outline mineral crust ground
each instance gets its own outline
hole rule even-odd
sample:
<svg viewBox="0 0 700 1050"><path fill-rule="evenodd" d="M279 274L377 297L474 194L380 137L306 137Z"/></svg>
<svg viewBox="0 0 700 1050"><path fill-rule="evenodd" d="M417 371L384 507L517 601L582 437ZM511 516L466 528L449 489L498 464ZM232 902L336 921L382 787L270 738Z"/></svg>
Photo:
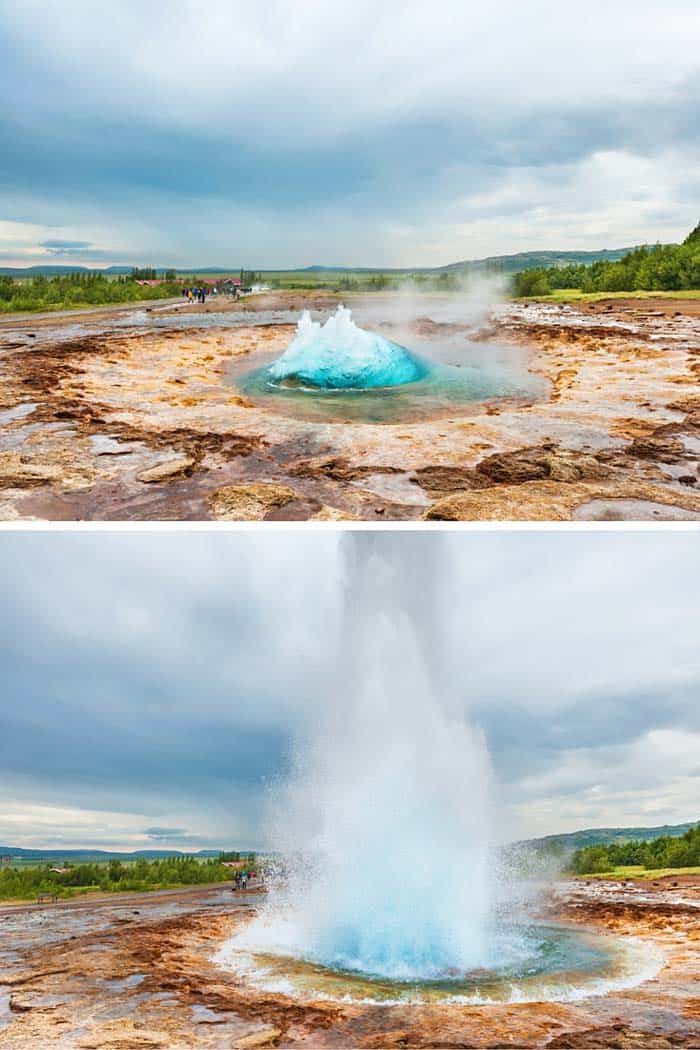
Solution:
<svg viewBox="0 0 700 1050"><path fill-rule="evenodd" d="M477 331L465 323L430 320L429 312L408 324L408 334L508 345L526 355L529 372L547 381L545 395L529 400L500 400L457 407L434 418L402 423L321 422L299 419L241 395L236 378L275 359L291 341L294 319L303 308L330 313L339 301L334 295L279 292L238 303L199 307L198 327L184 327L182 303L142 311L108 310L76 317L4 318L0 321L0 520L430 520L700 520L700 302L696 300L617 299L575 306L537 303L504 303L495 308ZM377 295L371 304L375 317L391 316L391 302ZM391 324L378 320L376 328L392 339Z"/></svg>
<svg viewBox="0 0 700 1050"><path fill-rule="evenodd" d="M25 1050L43 1047L119 1050L254 1047L445 1047L650 1048L695 1047L700 1044L700 877L680 876L648 882L598 880L554 883L543 904L543 915L588 930L640 939L664 960L656 976L624 991L596 994L571 1002L534 1002L469 1005L455 1003L392 1005L327 1000L309 1001L253 987L245 978L219 968L213 959L218 948L255 913L262 901L260 893L234 893L227 887L60 902L50 906L16 905L0 908L0 1047Z"/></svg>

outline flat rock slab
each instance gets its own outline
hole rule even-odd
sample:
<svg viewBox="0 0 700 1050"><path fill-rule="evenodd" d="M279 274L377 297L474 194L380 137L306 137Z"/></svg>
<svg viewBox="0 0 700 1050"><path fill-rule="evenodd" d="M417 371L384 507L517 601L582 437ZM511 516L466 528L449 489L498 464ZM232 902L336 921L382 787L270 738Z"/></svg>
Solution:
<svg viewBox="0 0 700 1050"><path fill-rule="evenodd" d="M194 467L194 460L190 457L179 457L181 458L171 459L144 470L137 474L137 480L146 483L156 483L185 475L189 471Z"/></svg>
<svg viewBox="0 0 700 1050"><path fill-rule="evenodd" d="M297 493L287 486L270 482L256 482L254 483L225 486L214 491L210 496L209 501L216 518L223 521L263 520L267 513L299 498Z"/></svg>
<svg viewBox="0 0 700 1050"><path fill-rule="evenodd" d="M238 1038L233 1045L238 1050L253 1050L253 1048L271 1046L281 1037L282 1033L279 1029L268 1027Z"/></svg>

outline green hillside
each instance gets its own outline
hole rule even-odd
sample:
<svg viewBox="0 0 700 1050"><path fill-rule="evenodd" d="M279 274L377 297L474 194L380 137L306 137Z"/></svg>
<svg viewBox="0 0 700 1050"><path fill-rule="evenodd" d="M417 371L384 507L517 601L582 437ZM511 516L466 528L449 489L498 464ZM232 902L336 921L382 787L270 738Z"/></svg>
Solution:
<svg viewBox="0 0 700 1050"><path fill-rule="evenodd" d="M496 271L509 275L533 269L577 265L590 265L597 262L616 261L635 249L629 248L605 249L594 251L533 251L501 256L493 256L477 260L464 261L450 264L439 268L439 272L453 272Z"/></svg>
<svg viewBox="0 0 700 1050"><path fill-rule="evenodd" d="M697 826L700 822L691 822L675 825L666 825L650 827L596 828L547 836L523 842L517 845L527 845L544 850L575 851L589 846L619 844L643 839L649 841L663 837L679 837Z"/></svg>
<svg viewBox="0 0 700 1050"><path fill-rule="evenodd" d="M513 284L515 295L522 297L540 297L551 294L558 289L577 289L585 293L651 291L673 292L700 289L700 223L681 244L645 246L632 249L616 260L598 260L588 264L578 262L562 263L525 269L516 274Z"/></svg>
<svg viewBox="0 0 700 1050"><path fill-rule="evenodd" d="M668 833L651 837L647 831L643 836L633 836L629 841L616 841L585 846L576 850L570 859L569 870L576 874L598 874L624 867L639 867L643 869L657 871L667 869L690 869L700 866L700 824L689 826L681 835Z"/></svg>

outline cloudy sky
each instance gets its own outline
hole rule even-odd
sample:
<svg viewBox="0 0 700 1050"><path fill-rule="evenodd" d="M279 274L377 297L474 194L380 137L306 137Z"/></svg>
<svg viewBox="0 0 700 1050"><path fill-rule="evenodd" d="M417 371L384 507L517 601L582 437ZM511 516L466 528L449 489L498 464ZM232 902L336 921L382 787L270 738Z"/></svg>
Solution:
<svg viewBox="0 0 700 1050"><path fill-rule="evenodd" d="M186 0L121 0L95 11L93 0L0 0L1 49L0 265L79 262L286 267L322 264L418 266L537 248L592 249L680 239L697 223L700 177L697 114L700 104L700 10L696 0L589 0L584 9L542 0L476 4L445 0L430 4L392 0L268 0L263 4L215 5Z"/></svg>
<svg viewBox="0 0 700 1050"><path fill-rule="evenodd" d="M342 600L342 551L339 533L259 532L126 533L5 533L0 536L2 701L0 711L0 845L142 848L153 846L259 846L262 805L271 782L286 775L292 746L338 693L334 676ZM413 607L430 652L438 652L436 683L448 682L462 715L485 733L495 772L500 835L506 839L602 825L655 824L698 819L700 763L699 533L695 532L565 532L443 533L381 533L376 541L398 566L399 602ZM427 578L436 579L434 607L426 605Z"/></svg>

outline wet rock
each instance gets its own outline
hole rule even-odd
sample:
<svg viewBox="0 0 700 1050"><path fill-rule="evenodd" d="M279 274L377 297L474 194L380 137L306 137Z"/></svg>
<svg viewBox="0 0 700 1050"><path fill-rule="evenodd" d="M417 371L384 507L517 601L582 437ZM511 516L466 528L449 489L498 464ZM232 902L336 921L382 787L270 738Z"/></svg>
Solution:
<svg viewBox="0 0 700 1050"><path fill-rule="evenodd" d="M253 1050L253 1048L270 1046L275 1044L282 1034L278 1028L268 1027L238 1038L233 1045L236 1050Z"/></svg>
<svg viewBox="0 0 700 1050"><path fill-rule="evenodd" d="M545 1044L548 1050L663 1050L674 1047L697 1047L697 1036L690 1033L675 1032L663 1034L658 1032L642 1031L621 1023L579 1031L560 1034Z"/></svg>
<svg viewBox="0 0 700 1050"><path fill-rule="evenodd" d="M190 473L194 465L194 460L190 457L179 457L174 459L162 462L137 474L137 480L146 483L156 483L179 477L184 476Z"/></svg>
<svg viewBox="0 0 700 1050"><path fill-rule="evenodd" d="M34 1008L31 999L16 993L10 994L9 1003L9 1010L16 1013L23 1013L31 1011Z"/></svg>
<svg viewBox="0 0 700 1050"><path fill-rule="evenodd" d="M512 452L498 453L485 458L473 468L431 465L414 471L411 480L423 487L430 495L436 496L468 490L478 490L502 484L521 484L533 481L547 480L568 483L586 480L600 480L608 478L612 471L592 455L545 444L541 446L520 449Z"/></svg>
<svg viewBox="0 0 700 1050"><path fill-rule="evenodd" d="M18 452L10 451L0 453L0 488L29 488L45 484L54 481L60 481L63 475L63 471L59 466L25 460Z"/></svg>
<svg viewBox="0 0 700 1050"><path fill-rule="evenodd" d="M629 445L626 451L628 456L664 463L674 463L685 458L685 447L682 441L677 438L669 437L650 436L637 438Z"/></svg>
<svg viewBox="0 0 700 1050"><path fill-rule="evenodd" d="M476 475L474 468L469 468L450 466L430 465L416 470L409 480L418 485L432 496L457 492L467 489L483 488L489 483L483 475Z"/></svg>
<svg viewBox="0 0 700 1050"><path fill-rule="evenodd" d="M525 448L510 452L494 454L481 461L476 468L476 473L494 484L510 484L549 479L561 482L602 479L609 476L609 469L600 463L594 456L545 444L538 447Z"/></svg>
<svg viewBox="0 0 700 1050"><path fill-rule="evenodd" d="M319 460L303 460L296 464L289 470L294 477L309 478L323 476L338 481L351 481L361 479L373 474L398 474L403 473L402 468L382 465L351 465L347 459L340 457L335 457L331 459Z"/></svg>
<svg viewBox="0 0 700 1050"><path fill-rule="evenodd" d="M341 511L340 509L325 505L323 505L320 510L307 520L322 521L347 521L358 520L355 516L347 512Z"/></svg>
<svg viewBox="0 0 700 1050"><path fill-rule="evenodd" d="M389 1048L404 1048L409 1046L415 1039L410 1031L402 1029L385 1032L367 1037L362 1042L363 1050L389 1050Z"/></svg>
<svg viewBox="0 0 700 1050"><path fill-rule="evenodd" d="M298 494L288 486L271 482L255 482L251 483L225 486L212 492L208 501L217 520L240 521L263 520L269 512L299 498Z"/></svg>
<svg viewBox="0 0 700 1050"><path fill-rule="evenodd" d="M646 482L614 481L579 481L563 485L551 479L538 481L489 487L480 491L465 491L452 494L437 501L423 514L423 520L452 520L523 521L570 520L577 508L594 500L620 500L649 501L669 508L669 518L673 516L673 508L683 508L690 511L700 511L700 497L692 492L673 492L666 488ZM624 520L635 520L633 515L626 516Z"/></svg>
<svg viewBox="0 0 700 1050"><path fill-rule="evenodd" d="M186 1045L178 1038L174 1041L167 1031L147 1029L131 1019L121 1018L117 1021L105 1022L75 1044L83 1050L162 1050L171 1050L175 1047L182 1047Z"/></svg>

